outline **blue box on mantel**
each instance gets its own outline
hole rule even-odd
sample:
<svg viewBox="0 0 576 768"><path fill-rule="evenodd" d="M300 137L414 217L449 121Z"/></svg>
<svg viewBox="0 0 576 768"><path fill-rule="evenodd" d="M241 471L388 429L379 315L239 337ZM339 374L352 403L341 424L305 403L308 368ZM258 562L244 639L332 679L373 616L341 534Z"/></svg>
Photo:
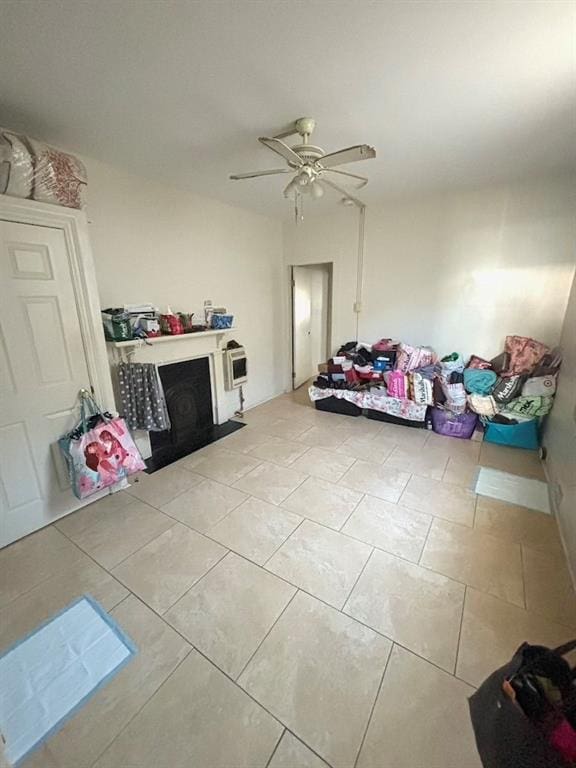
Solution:
<svg viewBox="0 0 576 768"><path fill-rule="evenodd" d="M213 314L211 319L212 329L228 329L232 327L233 323L234 316L229 314Z"/></svg>

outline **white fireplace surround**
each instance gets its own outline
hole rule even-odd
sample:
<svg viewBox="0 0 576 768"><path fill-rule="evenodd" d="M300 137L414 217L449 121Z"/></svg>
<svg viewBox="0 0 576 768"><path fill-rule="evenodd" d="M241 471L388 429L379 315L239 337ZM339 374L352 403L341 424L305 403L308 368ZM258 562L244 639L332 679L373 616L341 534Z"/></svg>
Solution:
<svg viewBox="0 0 576 768"><path fill-rule="evenodd" d="M214 424L221 424L230 419L234 412L234 408L227 399L224 384L223 357L225 349L225 337L236 329L232 328L223 330L214 330L173 336L163 336L147 340L136 339L128 341L107 343L110 364L114 368L117 363L124 362L154 363L158 366L181 362L202 357L208 357L209 361ZM144 458L148 458L151 454L149 435L147 431L135 431L134 436L137 444ZM120 404L116 386L115 385L116 403L118 408ZM116 377L113 370L113 379L116 385Z"/></svg>

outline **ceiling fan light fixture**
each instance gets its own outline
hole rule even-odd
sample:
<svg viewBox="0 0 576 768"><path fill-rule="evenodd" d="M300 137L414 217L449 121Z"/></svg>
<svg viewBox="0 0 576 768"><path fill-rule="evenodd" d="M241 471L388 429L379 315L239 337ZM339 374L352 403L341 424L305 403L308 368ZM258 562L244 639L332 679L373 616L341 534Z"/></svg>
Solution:
<svg viewBox="0 0 576 768"><path fill-rule="evenodd" d="M297 182L297 178L295 176L289 183L284 190L284 197L287 198L292 197L296 197L299 192L300 188Z"/></svg>
<svg viewBox="0 0 576 768"><path fill-rule="evenodd" d="M310 186L310 193L313 198L317 199L321 198L324 194L324 189L319 181L315 180Z"/></svg>

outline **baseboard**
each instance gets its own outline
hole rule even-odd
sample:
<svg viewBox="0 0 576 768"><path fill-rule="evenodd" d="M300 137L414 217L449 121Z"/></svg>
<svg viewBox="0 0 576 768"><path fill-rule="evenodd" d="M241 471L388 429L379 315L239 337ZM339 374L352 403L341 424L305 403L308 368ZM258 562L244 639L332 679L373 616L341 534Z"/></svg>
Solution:
<svg viewBox="0 0 576 768"><path fill-rule="evenodd" d="M561 522L562 518L559 512L556 501L556 495L551 491L557 482L552 478L546 459L542 463L548 487L548 493L551 511L556 521L565 558L573 587L576 591L576 573L575 569L576 565L572 562L569 549L566 542Z"/></svg>

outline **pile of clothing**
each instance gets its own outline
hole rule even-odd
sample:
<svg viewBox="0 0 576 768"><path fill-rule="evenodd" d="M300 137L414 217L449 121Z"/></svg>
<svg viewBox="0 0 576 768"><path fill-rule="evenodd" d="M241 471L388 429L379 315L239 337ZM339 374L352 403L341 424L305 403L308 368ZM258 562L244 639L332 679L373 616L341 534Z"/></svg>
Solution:
<svg viewBox="0 0 576 768"><path fill-rule="evenodd" d="M432 382L436 373L437 356L430 347L414 347L387 339L382 339L372 345L363 343L349 342L341 347L337 354L326 363L319 366L319 375L314 385L320 389L332 388L362 390L379 390L391 397L402 399L410 399L421 405L432 405Z"/></svg>
<svg viewBox="0 0 576 768"><path fill-rule="evenodd" d="M379 410L399 414L399 404L390 402L390 398L405 402L402 409L410 420L425 421L428 417L431 427L440 433L460 437L471 437L479 416L486 427L492 424L510 426L531 422L536 435L540 419L551 410L561 358L560 353L531 338L507 335L504 351L491 361L473 354L466 364L460 353L454 352L440 359L432 348L427 346L413 346L386 338L372 344L348 342L339 349L338 354L319 367L319 374L310 391L312 401L333 393L370 393L370 403L377 403ZM365 398L348 396L360 407L366 407Z"/></svg>
<svg viewBox="0 0 576 768"><path fill-rule="evenodd" d="M464 374L464 385L468 394L468 401L470 408L484 418L484 421L507 424L516 424L545 416L552 408L556 385L557 376L561 363L561 356L558 349L551 350L543 344L531 338L507 335L504 352L489 362L477 356L472 357Z"/></svg>

